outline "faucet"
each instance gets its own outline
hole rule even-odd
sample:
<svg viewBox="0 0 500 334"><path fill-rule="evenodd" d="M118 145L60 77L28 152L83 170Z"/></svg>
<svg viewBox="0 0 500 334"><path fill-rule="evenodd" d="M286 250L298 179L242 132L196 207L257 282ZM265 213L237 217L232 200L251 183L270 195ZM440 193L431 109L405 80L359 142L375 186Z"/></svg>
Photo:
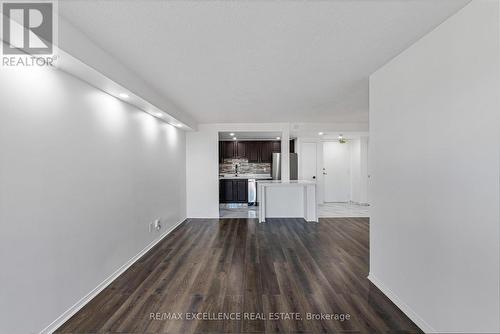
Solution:
<svg viewBox="0 0 500 334"><path fill-rule="evenodd" d="M238 171L238 164L235 164L235 173L237 177Z"/></svg>

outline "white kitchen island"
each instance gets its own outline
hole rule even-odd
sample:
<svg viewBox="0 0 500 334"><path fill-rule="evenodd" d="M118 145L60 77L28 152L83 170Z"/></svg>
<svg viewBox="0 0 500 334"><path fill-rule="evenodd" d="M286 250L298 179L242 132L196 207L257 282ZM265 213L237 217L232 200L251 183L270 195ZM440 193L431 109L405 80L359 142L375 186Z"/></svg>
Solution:
<svg viewBox="0 0 500 334"><path fill-rule="evenodd" d="M258 197L259 205L259 222L265 222L267 218L303 218L309 222L318 222L316 195L316 183L311 181L295 180L289 181L273 180L257 181Z"/></svg>

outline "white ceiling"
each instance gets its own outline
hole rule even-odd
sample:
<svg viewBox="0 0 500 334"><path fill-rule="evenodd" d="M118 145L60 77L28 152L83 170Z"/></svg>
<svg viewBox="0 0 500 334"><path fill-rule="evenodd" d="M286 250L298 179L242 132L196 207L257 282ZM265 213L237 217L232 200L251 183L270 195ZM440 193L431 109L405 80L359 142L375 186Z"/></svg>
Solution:
<svg viewBox="0 0 500 334"><path fill-rule="evenodd" d="M59 2L59 13L71 22L91 39L201 123L254 122L368 122L368 76L388 61L464 6L471 0L356 0L320 1L183 1L71 0Z"/></svg>

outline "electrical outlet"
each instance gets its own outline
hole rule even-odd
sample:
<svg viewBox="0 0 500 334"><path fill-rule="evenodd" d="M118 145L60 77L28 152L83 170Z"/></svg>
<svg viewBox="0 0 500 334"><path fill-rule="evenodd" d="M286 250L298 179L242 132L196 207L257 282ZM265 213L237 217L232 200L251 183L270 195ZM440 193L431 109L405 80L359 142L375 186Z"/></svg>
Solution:
<svg viewBox="0 0 500 334"><path fill-rule="evenodd" d="M154 228L157 230L155 231L160 231L161 229L161 224L160 219L156 219L154 222Z"/></svg>

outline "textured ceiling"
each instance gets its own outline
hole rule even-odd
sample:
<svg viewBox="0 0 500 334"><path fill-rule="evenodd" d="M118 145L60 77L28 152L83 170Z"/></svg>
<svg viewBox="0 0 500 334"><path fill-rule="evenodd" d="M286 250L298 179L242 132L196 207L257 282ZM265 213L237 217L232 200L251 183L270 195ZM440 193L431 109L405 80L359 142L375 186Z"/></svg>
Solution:
<svg viewBox="0 0 500 334"><path fill-rule="evenodd" d="M368 122L368 77L373 72L468 3L470 0L413 0L289 1L128 1L124 0L86 1L60 1L59 7L60 13L91 39L201 123L216 122Z"/></svg>

